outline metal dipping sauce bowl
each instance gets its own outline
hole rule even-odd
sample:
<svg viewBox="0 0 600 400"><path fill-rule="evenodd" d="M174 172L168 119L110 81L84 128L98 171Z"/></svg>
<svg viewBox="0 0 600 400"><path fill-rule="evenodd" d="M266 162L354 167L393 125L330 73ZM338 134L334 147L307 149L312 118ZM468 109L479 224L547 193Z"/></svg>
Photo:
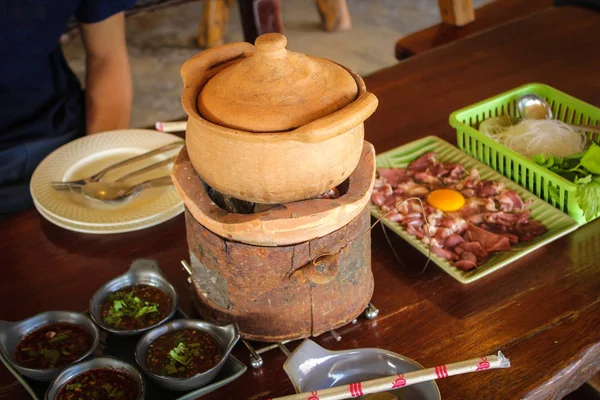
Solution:
<svg viewBox="0 0 600 400"><path fill-rule="evenodd" d="M240 337L239 329L236 324L222 326L199 320L182 319L173 321L155 328L141 337L136 346L135 355L136 361L144 373L154 381L158 385L166 389L178 391L189 390L203 386L207 384L215 378L222 368L236 343ZM178 330L189 329L202 331L211 335L218 343L220 347L222 359L217 365L206 371L187 378L180 378L170 377L154 374L148 370L146 363L146 354L149 347L152 342L161 336L169 332L178 331Z"/></svg>
<svg viewBox="0 0 600 400"><path fill-rule="evenodd" d="M115 369L126 373L134 379L138 383L140 396L136 400L143 400L145 396L145 384L142 376L138 370L133 366L127 363L112 357L99 357L77 364L71 366L61 372L51 384L46 393L45 400L54 400L58 394L60 390L68 381L81 374L88 371L98 369Z"/></svg>
<svg viewBox="0 0 600 400"><path fill-rule="evenodd" d="M82 313L67 311L50 311L42 313L21 321L16 322L0 321L0 350L4 356L19 373L32 379L46 382L50 381L59 375L60 371L69 366L67 366L51 369L36 369L24 367L17 363L15 357L15 353L17 346L22 339L35 330L49 324L62 322L74 324L84 328L86 332L90 335L92 342L91 348L79 358L72 363L77 363L91 356L96 350L99 344L99 331L92 321Z"/></svg>
<svg viewBox="0 0 600 400"><path fill-rule="evenodd" d="M162 274L155 261L146 259L137 259L132 264L129 270L124 274L117 277L105 284L96 291L90 300L89 309L90 315L95 323L103 329L112 334L123 336L132 336L140 334L164 323L173 317L176 311L178 302L178 295L175 289ZM165 318L156 324L144 328L129 330L121 330L110 327L105 324L101 315L101 305L111 293L123 288L136 285L148 285L153 286L161 290L169 296L171 300L171 309Z"/></svg>

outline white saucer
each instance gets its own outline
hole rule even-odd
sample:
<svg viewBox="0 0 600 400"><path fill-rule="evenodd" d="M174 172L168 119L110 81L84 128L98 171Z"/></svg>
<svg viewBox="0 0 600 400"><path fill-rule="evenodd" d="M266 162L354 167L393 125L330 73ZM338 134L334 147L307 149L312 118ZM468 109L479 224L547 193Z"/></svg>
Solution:
<svg viewBox="0 0 600 400"><path fill-rule="evenodd" d="M147 189L129 201L119 205L105 204L87 199L80 195L66 191L55 191L51 186L51 181L69 181L89 176L112 164L181 139L177 136L150 130L128 129L95 134L78 139L59 148L45 158L36 169L31 180L30 189L36 207L42 216L57 225L73 231L89 233L118 233L142 229L153 226L172 218L182 212L184 208L181 198L173 187ZM107 175L102 181L111 181L125 174L176 154L177 149L122 168ZM161 176L168 175L171 169L170 164L130 180L134 183Z"/></svg>

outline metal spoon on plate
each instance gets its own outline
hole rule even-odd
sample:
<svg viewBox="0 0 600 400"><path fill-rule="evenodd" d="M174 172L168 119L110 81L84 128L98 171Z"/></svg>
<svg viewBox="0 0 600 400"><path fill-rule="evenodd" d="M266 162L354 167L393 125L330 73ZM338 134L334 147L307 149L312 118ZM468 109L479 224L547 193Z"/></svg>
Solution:
<svg viewBox="0 0 600 400"><path fill-rule="evenodd" d="M170 176L163 176L163 177L147 180L138 184L133 185L122 182L95 182L84 185L79 188L81 194L90 199L108 203L121 203L131 198L140 193L144 189L167 186L171 186L173 183Z"/></svg>
<svg viewBox="0 0 600 400"><path fill-rule="evenodd" d="M520 114L523 119L536 119L540 120L545 119L553 119L553 113L548 103L542 98L536 95L529 94L523 96L518 100L517 105ZM588 125L568 124L571 127L579 131L600 133L600 127Z"/></svg>

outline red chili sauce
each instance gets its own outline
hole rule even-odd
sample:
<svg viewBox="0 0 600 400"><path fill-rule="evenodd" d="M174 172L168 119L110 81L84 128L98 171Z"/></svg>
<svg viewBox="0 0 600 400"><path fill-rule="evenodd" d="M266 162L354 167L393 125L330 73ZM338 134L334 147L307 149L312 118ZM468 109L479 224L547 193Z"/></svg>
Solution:
<svg viewBox="0 0 600 400"><path fill-rule="evenodd" d="M159 337L150 344L146 356L146 364L149 371L157 375L180 378L187 378L206 371L212 368L220 362L222 358L220 347L217 341L209 334L200 330L188 329L181 330L167 333Z"/></svg>
<svg viewBox="0 0 600 400"><path fill-rule="evenodd" d="M148 285L136 285L123 288L111 293L108 297L102 304L100 309L103 322L109 327L119 330L131 330L144 328L158 324L161 321L168 315L171 309L171 299L166 293L155 287Z"/></svg>
<svg viewBox="0 0 600 400"><path fill-rule="evenodd" d="M36 369L52 369L62 367L75 361L84 355L92 346L92 338L83 327L69 323L59 322L45 325L35 330L26 336L18 343L15 353L15 359L18 364L24 367Z"/></svg>
<svg viewBox="0 0 600 400"><path fill-rule="evenodd" d="M140 388L138 382L127 372L111 368L99 368L87 371L76 376L65 383L59 391L56 400L137 400L140 395Z"/></svg>

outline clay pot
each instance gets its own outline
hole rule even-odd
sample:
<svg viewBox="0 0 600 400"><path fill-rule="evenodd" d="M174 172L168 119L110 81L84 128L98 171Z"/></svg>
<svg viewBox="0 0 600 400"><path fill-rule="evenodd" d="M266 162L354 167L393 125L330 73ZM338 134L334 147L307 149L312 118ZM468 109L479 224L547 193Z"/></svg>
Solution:
<svg viewBox="0 0 600 400"><path fill-rule="evenodd" d="M365 142L357 168L349 177L343 194L338 199L313 199L281 205L265 211L253 214L236 214L226 212L217 206L210 198L206 187L198 178L193 168L185 148L180 153L175 163L171 174L176 188L183 199L188 211L198 223L223 238L232 241L261 246L282 246L300 243L324 236L341 228L353 221L368 204L375 179L375 151L371 143Z"/></svg>
<svg viewBox="0 0 600 400"><path fill-rule="evenodd" d="M187 125L186 144L191 162L198 176L209 185L225 195L255 203L285 203L312 198L340 184L354 171L362 152L364 135L363 123L377 108L377 98L367 91L361 78L353 72L327 60L307 56L285 50L286 38L279 34L267 34L257 38L256 47L246 43L233 43L208 50L187 61L182 68L184 87L182 104L189 117Z"/></svg>

